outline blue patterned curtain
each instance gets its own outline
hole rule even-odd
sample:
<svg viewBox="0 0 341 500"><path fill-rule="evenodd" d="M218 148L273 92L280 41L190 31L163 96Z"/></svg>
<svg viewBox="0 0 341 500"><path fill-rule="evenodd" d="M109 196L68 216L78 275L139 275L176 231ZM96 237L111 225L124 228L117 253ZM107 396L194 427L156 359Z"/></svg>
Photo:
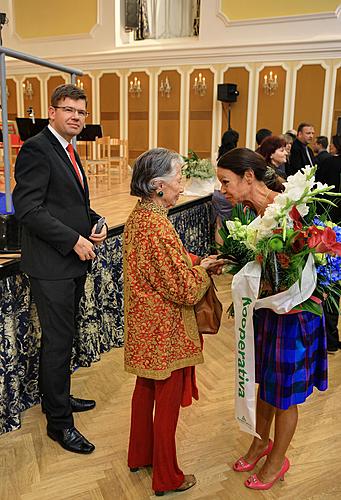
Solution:
<svg viewBox="0 0 341 500"><path fill-rule="evenodd" d="M41 332L35 305L32 300L27 276L18 272L8 277L0 278L0 434L20 427L20 413L40 401L38 385L39 353ZM99 360L102 353L123 345L124 315L123 292L122 238L123 225L121 232L110 237L97 250L97 257L87 278L84 297L81 301L77 337L75 338L72 363L73 367L89 367L92 362ZM211 210L211 201L178 208L170 214L170 218L188 251L201 256L211 252L210 224Z"/></svg>

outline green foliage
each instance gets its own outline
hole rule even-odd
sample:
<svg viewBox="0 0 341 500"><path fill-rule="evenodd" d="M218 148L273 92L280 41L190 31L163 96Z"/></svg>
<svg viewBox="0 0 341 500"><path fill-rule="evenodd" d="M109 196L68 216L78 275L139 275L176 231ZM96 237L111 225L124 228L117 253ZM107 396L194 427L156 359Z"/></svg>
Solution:
<svg viewBox="0 0 341 500"><path fill-rule="evenodd" d="M208 159L200 159L196 153L192 150L189 150L189 157L182 156L184 163L182 168L182 172L185 177L188 178L210 179L215 177L215 170L210 160Z"/></svg>
<svg viewBox="0 0 341 500"><path fill-rule="evenodd" d="M225 269L228 273L233 275L240 271L248 262L254 260L255 256L254 252L246 247L244 244L237 240L234 240L230 235L224 220L222 226L218 231L223 241L222 245L217 244L217 249L220 255L218 257L226 259L230 262L226 265ZM234 219L238 219L244 224L248 224L255 218L255 214L250 209L246 208L240 203L233 207L231 218Z"/></svg>

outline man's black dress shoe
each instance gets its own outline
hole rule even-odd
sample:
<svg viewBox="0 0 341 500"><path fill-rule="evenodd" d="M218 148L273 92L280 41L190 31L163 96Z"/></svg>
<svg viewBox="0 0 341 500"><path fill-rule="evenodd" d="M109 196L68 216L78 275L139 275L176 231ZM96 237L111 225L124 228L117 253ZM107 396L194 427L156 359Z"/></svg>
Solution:
<svg viewBox="0 0 341 500"><path fill-rule="evenodd" d="M87 400L78 398L74 398L71 394L70 397L70 401L72 412L82 412L87 411L92 409L96 407L96 402L93 400ZM42 409L42 412L46 414L46 410L44 406L43 401L41 405Z"/></svg>
<svg viewBox="0 0 341 500"><path fill-rule="evenodd" d="M92 409L96 407L96 402L93 400L88 400L84 399L76 398L71 395L70 394L70 398L71 408L73 412L82 412L87 411Z"/></svg>
<svg viewBox="0 0 341 500"><path fill-rule="evenodd" d="M57 442L65 449L72 452L83 454L88 454L94 451L95 446L91 443L74 427L58 430L54 430L47 428L47 435L52 439Z"/></svg>

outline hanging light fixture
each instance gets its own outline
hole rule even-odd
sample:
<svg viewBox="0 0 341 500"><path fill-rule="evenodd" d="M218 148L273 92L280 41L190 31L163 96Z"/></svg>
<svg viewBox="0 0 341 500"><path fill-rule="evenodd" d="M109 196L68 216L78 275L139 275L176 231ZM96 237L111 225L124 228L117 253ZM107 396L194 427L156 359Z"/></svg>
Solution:
<svg viewBox="0 0 341 500"><path fill-rule="evenodd" d="M26 78L26 82L23 82L22 87L24 96L31 100L32 100L33 95L34 95L32 83L27 79Z"/></svg>
<svg viewBox="0 0 341 500"><path fill-rule="evenodd" d="M142 89L140 80L136 77L134 77L134 81L130 80L129 93L134 97L138 97L139 99L141 92L142 94Z"/></svg>
<svg viewBox="0 0 341 500"><path fill-rule="evenodd" d="M200 96L205 96L207 91L206 79L202 76L202 72L197 75L199 76L194 78L194 82L193 89L196 94Z"/></svg>
<svg viewBox="0 0 341 500"><path fill-rule="evenodd" d="M165 80L161 79L159 91L160 92L162 97L166 97L169 98L171 93L172 88L171 88L168 77L166 77Z"/></svg>
<svg viewBox="0 0 341 500"><path fill-rule="evenodd" d="M264 77L263 84L263 88L266 95L274 95L274 94L278 88L278 83L277 74L273 75L273 71L270 71L269 75L265 74Z"/></svg>
<svg viewBox="0 0 341 500"><path fill-rule="evenodd" d="M82 81L78 78L77 81L76 86L82 90L84 90L84 85Z"/></svg>

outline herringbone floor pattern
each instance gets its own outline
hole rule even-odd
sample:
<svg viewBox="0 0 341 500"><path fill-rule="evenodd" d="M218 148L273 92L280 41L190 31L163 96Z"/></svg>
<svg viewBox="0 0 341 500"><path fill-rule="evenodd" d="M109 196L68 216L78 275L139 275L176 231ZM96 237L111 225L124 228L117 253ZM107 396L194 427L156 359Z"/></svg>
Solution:
<svg viewBox="0 0 341 500"><path fill-rule="evenodd" d="M165 498L218 500L261 499L314 500L341 499L341 352L329 356L329 390L324 393L316 393L301 407L298 428L288 453L292 465L285 481L277 484L267 492L252 492L242 485L248 474L234 473L230 466L246 449L250 440L248 435L240 432L234 420L233 398L234 362L233 322L225 318L220 333L215 337L205 338L205 365L198 367L197 374L201 399L191 407L182 410L177 434L179 462L185 473L196 473L198 484L188 492L167 494ZM134 377L123 372L123 349L111 351L89 369L79 369L73 377L73 395L97 399L97 407L94 411L75 415L76 425L87 438L96 444L96 451L88 457L67 452L45 435L45 419L38 405L23 414L22 429L0 437L0 500L144 500L152 497L150 470L130 474L126 465L126 454L128 437L130 397L134 384ZM229 302L229 288L226 277L218 277L219 294L226 306Z"/></svg>

